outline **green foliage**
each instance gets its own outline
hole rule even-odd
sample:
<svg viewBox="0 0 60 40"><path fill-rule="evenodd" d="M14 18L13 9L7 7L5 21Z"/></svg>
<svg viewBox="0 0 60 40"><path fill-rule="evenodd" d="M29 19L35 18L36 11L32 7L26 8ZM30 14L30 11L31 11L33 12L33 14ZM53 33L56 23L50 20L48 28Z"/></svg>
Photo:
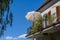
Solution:
<svg viewBox="0 0 60 40"><path fill-rule="evenodd" d="M49 16L48 15L48 20L52 25L53 21L53 15Z"/></svg>
<svg viewBox="0 0 60 40"><path fill-rule="evenodd" d="M43 28L42 29L42 24L43 20L42 15L40 18L35 21L34 22L32 28L30 30L30 34L33 34L40 31L41 32Z"/></svg>
<svg viewBox="0 0 60 40"><path fill-rule="evenodd" d="M11 11L10 10L10 5L12 2L12 0L0 0L0 37L3 33L5 29L6 31L7 24L13 25L12 24L12 19L13 15ZM6 14L6 18L5 16ZM8 13L5 13L6 12Z"/></svg>

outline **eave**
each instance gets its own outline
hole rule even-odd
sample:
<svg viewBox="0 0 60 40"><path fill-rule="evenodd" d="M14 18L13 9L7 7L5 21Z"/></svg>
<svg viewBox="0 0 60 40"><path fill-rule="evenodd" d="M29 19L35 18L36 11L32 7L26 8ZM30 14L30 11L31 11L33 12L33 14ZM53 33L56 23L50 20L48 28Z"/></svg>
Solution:
<svg viewBox="0 0 60 40"><path fill-rule="evenodd" d="M37 11L41 13L53 5L59 1L60 1L60 0L50 0L46 2L41 6L41 7L36 10Z"/></svg>

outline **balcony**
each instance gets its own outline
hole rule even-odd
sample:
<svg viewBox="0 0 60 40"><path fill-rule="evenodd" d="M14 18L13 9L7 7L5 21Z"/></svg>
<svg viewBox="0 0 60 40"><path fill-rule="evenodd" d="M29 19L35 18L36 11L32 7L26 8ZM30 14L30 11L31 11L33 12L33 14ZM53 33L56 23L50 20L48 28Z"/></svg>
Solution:
<svg viewBox="0 0 60 40"><path fill-rule="evenodd" d="M54 23L51 25L45 28L41 28L40 26L34 27L34 26L29 28L28 34L27 37L35 37L39 36L42 37L44 33L53 33L59 31L60 31L60 21L55 23Z"/></svg>
<svg viewBox="0 0 60 40"><path fill-rule="evenodd" d="M27 36L28 38L34 36L35 37L36 36L37 38L37 34L39 36L40 35L41 36L45 33L53 33L59 31L60 31L60 26L59 28L60 24L60 6L57 6L56 8L56 12L54 11L53 13L51 10L48 12L44 14L43 15L38 12L31 12L31 14L27 16L26 16L28 20L32 21L33 25L29 28L28 29L28 35ZM44 25L43 23L44 21ZM55 9L55 8L54 7L54 9Z"/></svg>

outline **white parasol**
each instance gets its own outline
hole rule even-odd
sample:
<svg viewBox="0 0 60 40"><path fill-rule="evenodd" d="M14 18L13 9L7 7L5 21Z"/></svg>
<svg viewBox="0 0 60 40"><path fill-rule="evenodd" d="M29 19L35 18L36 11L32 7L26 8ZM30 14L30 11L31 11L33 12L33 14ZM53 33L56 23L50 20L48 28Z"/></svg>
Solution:
<svg viewBox="0 0 60 40"><path fill-rule="evenodd" d="M33 22L38 19L41 15L40 12L39 12L31 11L33 12L28 12L26 16L24 17L28 18L26 19L32 21Z"/></svg>

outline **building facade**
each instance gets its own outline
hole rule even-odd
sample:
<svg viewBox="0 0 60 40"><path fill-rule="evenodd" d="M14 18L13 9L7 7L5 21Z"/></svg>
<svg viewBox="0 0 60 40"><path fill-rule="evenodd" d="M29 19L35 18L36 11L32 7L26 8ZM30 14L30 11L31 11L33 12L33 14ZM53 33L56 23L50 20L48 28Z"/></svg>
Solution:
<svg viewBox="0 0 60 40"><path fill-rule="evenodd" d="M36 30L35 30L37 32L31 31L31 27L30 30L27 36L26 36L27 38L33 38L33 40L60 40L60 0L46 0L46 2L40 8L36 10L36 12L40 12L42 17L43 17L43 21L42 21L41 26L39 26L38 28L36 28ZM42 28L42 30L39 30L39 28ZM37 26L36 26L37 27ZM37 31L36 30L37 30ZM31 32L30 32L31 31ZM32 32L32 33L31 32ZM34 32L34 33L33 32ZM30 34L31 33L31 34Z"/></svg>

